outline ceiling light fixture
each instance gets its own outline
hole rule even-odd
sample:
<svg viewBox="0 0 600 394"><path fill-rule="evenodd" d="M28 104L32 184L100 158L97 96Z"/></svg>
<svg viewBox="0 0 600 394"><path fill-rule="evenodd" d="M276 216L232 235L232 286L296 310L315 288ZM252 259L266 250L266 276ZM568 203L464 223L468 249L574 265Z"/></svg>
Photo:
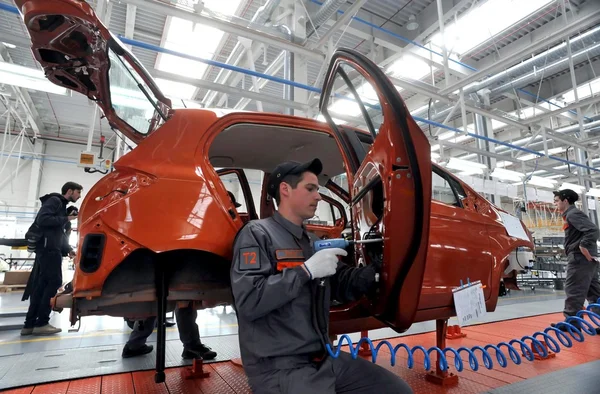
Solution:
<svg viewBox="0 0 600 394"><path fill-rule="evenodd" d="M555 188L556 184L558 183L556 180L543 177L535 176L531 176L531 177L527 182L527 184L529 184L537 186L551 188Z"/></svg>
<svg viewBox="0 0 600 394"><path fill-rule="evenodd" d="M504 180L512 181L517 182L522 181L525 176L523 173L520 173L515 171L507 170L503 168L495 168L493 172L489 175L492 177Z"/></svg>
<svg viewBox="0 0 600 394"><path fill-rule="evenodd" d="M416 21L416 17L413 13L413 15L410 15L408 22L406 26L406 29L410 31L416 30L419 26L418 22Z"/></svg>
<svg viewBox="0 0 600 394"><path fill-rule="evenodd" d="M10 63L0 61L0 84L4 84L40 91L62 95L69 95L68 90L49 81L44 75L43 71Z"/></svg>
<svg viewBox="0 0 600 394"><path fill-rule="evenodd" d="M598 197L600 197L600 189L592 188L585 193L589 196Z"/></svg>
<svg viewBox="0 0 600 394"><path fill-rule="evenodd" d="M446 166L448 168L457 170L472 174L484 174L484 172L487 168L487 166L483 164L475 162L464 160L459 159L452 157L454 158L450 158Z"/></svg>
<svg viewBox="0 0 600 394"><path fill-rule="evenodd" d="M585 189L583 186L575 184L569 183L563 183L560 188L559 190L570 189L578 193L580 193L584 191Z"/></svg>

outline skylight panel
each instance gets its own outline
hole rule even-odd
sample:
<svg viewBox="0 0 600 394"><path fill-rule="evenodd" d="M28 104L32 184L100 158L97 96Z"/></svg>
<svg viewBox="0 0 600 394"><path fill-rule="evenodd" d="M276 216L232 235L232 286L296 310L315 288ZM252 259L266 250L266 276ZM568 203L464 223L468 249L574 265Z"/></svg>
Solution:
<svg viewBox="0 0 600 394"><path fill-rule="evenodd" d="M446 48L454 53L463 54L513 25L542 7L550 3L555 0L489 0L458 19L457 23L451 23L444 27ZM431 38L431 43L441 48L443 42L440 31Z"/></svg>
<svg viewBox="0 0 600 394"><path fill-rule="evenodd" d="M431 73L430 66L424 61L415 56L406 54L390 65L387 71L394 77L418 80Z"/></svg>
<svg viewBox="0 0 600 394"><path fill-rule="evenodd" d="M163 47L175 51L185 53L192 56L208 59L212 59L224 34L220 30L175 17L170 17L168 21L168 28L165 33ZM158 54L156 68L163 71L198 79L202 78L208 66L207 64L167 54ZM165 95L189 100L193 98L197 87L180 83L162 80L161 89ZM212 11L224 13L225 9L237 9L240 0L203 0L204 6Z"/></svg>
<svg viewBox="0 0 600 394"><path fill-rule="evenodd" d="M600 78L597 78L589 82L581 85L577 89L578 96L579 100L581 100L600 93ZM568 105L575 102L575 94L573 89L572 89L562 95L564 98L564 103Z"/></svg>

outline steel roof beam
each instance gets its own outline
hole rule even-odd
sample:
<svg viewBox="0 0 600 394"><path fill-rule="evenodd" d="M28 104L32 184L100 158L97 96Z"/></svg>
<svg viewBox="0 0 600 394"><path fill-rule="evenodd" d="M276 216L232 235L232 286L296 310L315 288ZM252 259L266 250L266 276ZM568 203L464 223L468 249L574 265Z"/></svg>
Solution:
<svg viewBox="0 0 600 394"><path fill-rule="evenodd" d="M322 60L326 57L320 50L306 48L303 46L267 33L262 32L228 21L209 17L205 15L192 12L179 8L174 7L154 0L120 0L124 3L134 5L163 15L167 15L187 20L207 26L213 27L222 31L232 34L268 44L280 48L292 51L297 54L302 55L310 59Z"/></svg>
<svg viewBox="0 0 600 394"><path fill-rule="evenodd" d="M485 79L487 76L496 74L517 63L523 59L560 41L585 29L590 26L594 25L600 21L600 8L587 13L577 20L573 21L567 25L546 37L519 51L511 54L503 58L491 65L485 68L480 70L440 91L440 93L445 94L453 92L474 82Z"/></svg>
<svg viewBox="0 0 600 394"><path fill-rule="evenodd" d="M226 85L214 83L204 80L186 77L171 73L153 69L149 71L154 78L161 78L184 83L201 88L220 91L232 95L238 95L259 101L265 102L282 107L296 109L304 111L308 110L308 105L272 96L249 91Z"/></svg>

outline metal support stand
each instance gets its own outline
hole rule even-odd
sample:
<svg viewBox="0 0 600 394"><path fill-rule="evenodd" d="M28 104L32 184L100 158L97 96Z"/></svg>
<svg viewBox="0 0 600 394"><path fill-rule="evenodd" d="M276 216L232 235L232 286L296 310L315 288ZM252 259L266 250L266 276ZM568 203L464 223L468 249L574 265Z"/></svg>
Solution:
<svg viewBox="0 0 600 394"><path fill-rule="evenodd" d="M550 351L545 342L541 342L542 346L548 354L545 357L536 352L536 346L535 348L532 341L530 346L533 351L534 359L539 361L540 360L544 360L554 358L557 356L554 352ZM524 357L525 355L526 354L522 353Z"/></svg>
<svg viewBox="0 0 600 394"><path fill-rule="evenodd" d="M441 355L437 354L436 372L433 371L426 375L426 379L427 381L444 387L456 385L458 384L458 376L447 371L441 371L440 356ZM447 321L446 319L442 320L436 320L436 346L441 349L445 349L446 347Z"/></svg>
<svg viewBox="0 0 600 394"><path fill-rule="evenodd" d="M184 379L195 379L200 378L200 379L208 377L210 374L210 372L205 372L203 369L203 358L197 358L193 359L192 366L186 369Z"/></svg>
<svg viewBox="0 0 600 394"><path fill-rule="evenodd" d="M359 356L364 357L371 357L372 353L368 343L364 342L363 342L358 352ZM367 338L368 336L368 331L361 331L361 338Z"/></svg>
<svg viewBox="0 0 600 394"><path fill-rule="evenodd" d="M159 257L155 267L156 289L156 293L158 305L157 316L157 341L156 364L155 383L163 383L165 380L165 361L166 339L166 303L168 295L168 279L166 270L166 266L162 263L162 259Z"/></svg>

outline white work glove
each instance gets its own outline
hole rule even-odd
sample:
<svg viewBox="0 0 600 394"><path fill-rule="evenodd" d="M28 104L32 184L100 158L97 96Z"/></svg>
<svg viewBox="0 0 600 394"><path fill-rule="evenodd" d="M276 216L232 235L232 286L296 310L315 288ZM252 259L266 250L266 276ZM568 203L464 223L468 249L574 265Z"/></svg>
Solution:
<svg viewBox="0 0 600 394"><path fill-rule="evenodd" d="M304 263L305 266L310 275L311 279L323 278L335 274L338 262L338 255L347 256L348 252L340 248L332 248L330 249L324 249L317 252Z"/></svg>

